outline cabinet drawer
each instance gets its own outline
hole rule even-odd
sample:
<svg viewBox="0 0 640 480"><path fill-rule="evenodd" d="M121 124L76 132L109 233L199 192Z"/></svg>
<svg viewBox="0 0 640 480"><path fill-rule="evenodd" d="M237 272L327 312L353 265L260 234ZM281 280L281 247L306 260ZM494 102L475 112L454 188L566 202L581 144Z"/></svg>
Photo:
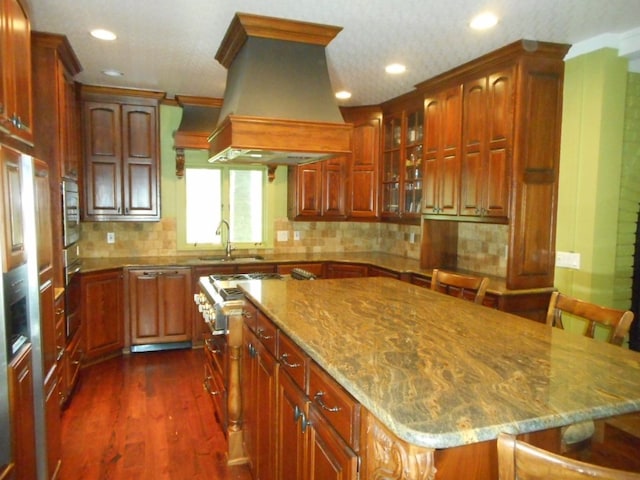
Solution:
<svg viewBox="0 0 640 480"><path fill-rule="evenodd" d="M276 340L277 330L275 326L262 312L258 311L257 314L257 321L256 336L270 353L275 357L277 357L277 349L276 351L277 344Z"/></svg>
<svg viewBox="0 0 640 480"><path fill-rule="evenodd" d="M257 326L257 308L253 304L246 300L242 312L242 316L245 322L251 331L255 333Z"/></svg>
<svg viewBox="0 0 640 480"><path fill-rule="evenodd" d="M283 370L287 372L302 391L306 393L307 389L308 368L309 358L285 335L281 331L278 336L278 358Z"/></svg>
<svg viewBox="0 0 640 480"><path fill-rule="evenodd" d="M309 374L309 397L313 404L335 429L342 438L357 452L359 448L360 416L361 405L318 366L310 361Z"/></svg>
<svg viewBox="0 0 640 480"><path fill-rule="evenodd" d="M227 343L224 335L215 335L205 334L204 347L206 360L217 373L223 378L225 377L226 365L226 359Z"/></svg>
<svg viewBox="0 0 640 480"><path fill-rule="evenodd" d="M204 376L203 385L209 396L214 408L215 415L226 437L227 431L227 393L222 378L219 373L213 370L210 363L205 362L204 367Z"/></svg>

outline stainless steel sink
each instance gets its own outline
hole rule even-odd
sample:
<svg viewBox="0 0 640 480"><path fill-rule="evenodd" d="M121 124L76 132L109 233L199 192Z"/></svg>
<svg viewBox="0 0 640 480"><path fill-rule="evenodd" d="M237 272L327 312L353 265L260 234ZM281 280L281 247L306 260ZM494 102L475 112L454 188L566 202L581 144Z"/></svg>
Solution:
<svg viewBox="0 0 640 480"><path fill-rule="evenodd" d="M209 256L199 257L199 260L203 261L218 262L234 262L242 261L247 262L264 260L264 257L259 255L234 255L230 256Z"/></svg>

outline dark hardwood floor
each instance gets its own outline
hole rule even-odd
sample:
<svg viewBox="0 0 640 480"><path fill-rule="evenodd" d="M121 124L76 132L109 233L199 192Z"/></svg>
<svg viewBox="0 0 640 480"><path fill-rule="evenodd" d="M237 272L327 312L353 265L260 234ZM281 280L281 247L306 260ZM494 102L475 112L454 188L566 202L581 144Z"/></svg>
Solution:
<svg viewBox="0 0 640 480"><path fill-rule="evenodd" d="M203 351L196 349L134 354L112 359L83 369L70 405L63 413L62 424L63 455L60 480L171 480L194 479L223 480L251 480L247 467L226 467L224 438L220 428L214 419L213 408L202 385ZM640 472L640 438L607 424L604 444L594 443L589 461L616 468Z"/></svg>
<svg viewBox="0 0 640 480"><path fill-rule="evenodd" d="M202 386L203 351L196 349L133 354L109 360L83 369L69 407L64 411L62 421L62 438L63 444L61 480L171 479L250 480L250 475L246 467L226 467L224 438L220 428L214 419L213 408Z"/></svg>

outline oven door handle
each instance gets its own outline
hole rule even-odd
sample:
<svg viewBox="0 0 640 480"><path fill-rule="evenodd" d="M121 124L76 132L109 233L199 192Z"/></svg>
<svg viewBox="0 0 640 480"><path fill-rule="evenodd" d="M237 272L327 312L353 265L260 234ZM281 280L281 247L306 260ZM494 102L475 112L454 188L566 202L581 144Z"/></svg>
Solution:
<svg viewBox="0 0 640 480"><path fill-rule="evenodd" d="M78 266L74 267L72 271L68 272L68 276L71 276L77 273L81 270L81 265L76 265Z"/></svg>

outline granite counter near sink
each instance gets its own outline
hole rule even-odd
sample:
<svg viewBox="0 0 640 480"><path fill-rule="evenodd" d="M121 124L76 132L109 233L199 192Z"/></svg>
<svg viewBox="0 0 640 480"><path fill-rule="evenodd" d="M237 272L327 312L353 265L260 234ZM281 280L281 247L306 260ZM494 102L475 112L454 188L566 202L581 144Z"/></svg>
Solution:
<svg viewBox="0 0 640 480"><path fill-rule="evenodd" d="M375 266L402 274L415 274L431 278L432 269L421 269L419 260L381 252L329 252L325 253L283 254L260 255L263 259L254 261L257 265L266 264L332 262L362 264ZM82 258L82 272L92 272L117 268L145 268L175 266L184 266L197 267L209 265L229 265L235 262L207 260L203 258L210 255L186 256L179 256L119 257L91 258ZM520 295L529 292L551 292L553 288L547 288L513 291L506 288L505 278L490 276L490 284L488 292L499 296ZM244 259L239 264L247 265L253 263Z"/></svg>

